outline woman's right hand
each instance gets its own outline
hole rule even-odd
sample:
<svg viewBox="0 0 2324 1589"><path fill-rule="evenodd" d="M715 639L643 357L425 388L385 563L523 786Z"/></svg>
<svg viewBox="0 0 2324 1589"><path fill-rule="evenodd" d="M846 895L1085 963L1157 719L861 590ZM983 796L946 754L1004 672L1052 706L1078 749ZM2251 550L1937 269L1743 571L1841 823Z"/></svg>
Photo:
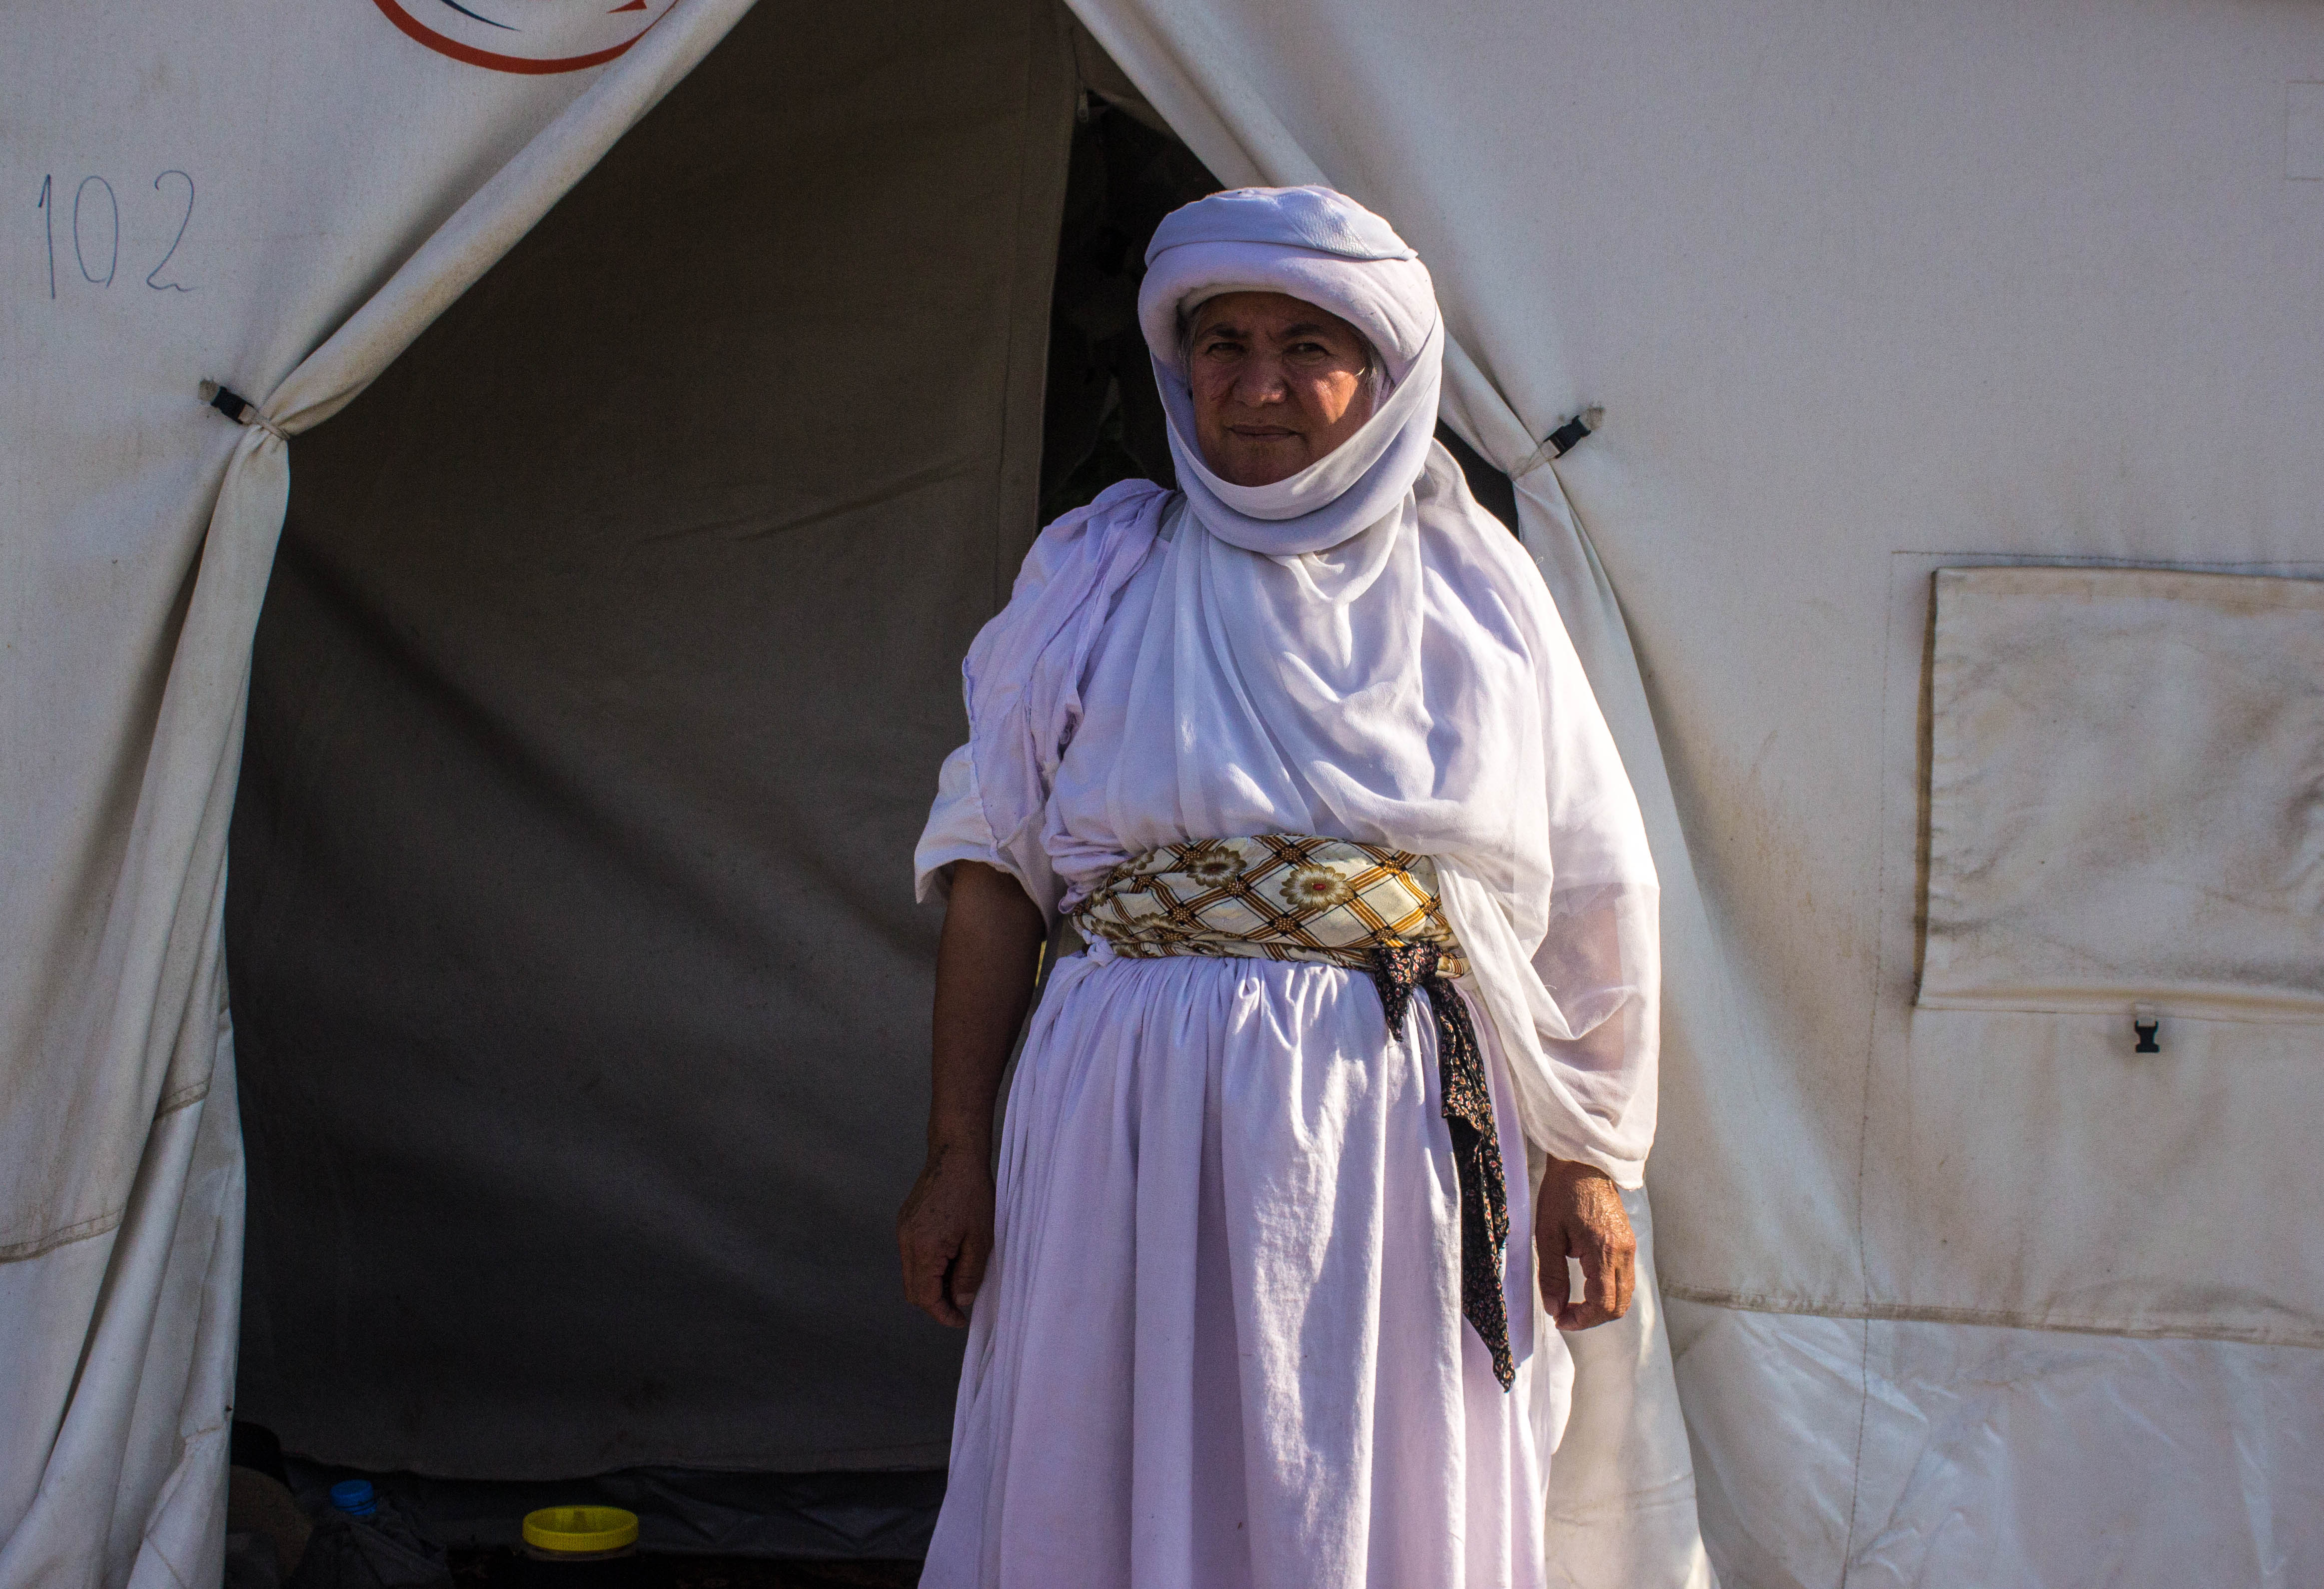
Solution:
<svg viewBox="0 0 2324 1589"><path fill-rule="evenodd" d="M987 1152L974 1151L966 1144L933 1144L926 1163L898 1215L898 1235L907 1300L941 1323L956 1328L966 1325L968 1309L982 1281L992 1250L996 1198Z"/></svg>
<svg viewBox="0 0 2324 1589"><path fill-rule="evenodd" d="M946 914L937 956L932 1037L932 1085L927 1162L898 1216L898 1235L907 1299L939 1322L955 1327L967 1324L967 1309L983 1279L993 1247L995 1197L991 1159L997 1089L1029 1003L1047 929L1045 916L1016 878L994 867L964 859L951 866Z"/></svg>

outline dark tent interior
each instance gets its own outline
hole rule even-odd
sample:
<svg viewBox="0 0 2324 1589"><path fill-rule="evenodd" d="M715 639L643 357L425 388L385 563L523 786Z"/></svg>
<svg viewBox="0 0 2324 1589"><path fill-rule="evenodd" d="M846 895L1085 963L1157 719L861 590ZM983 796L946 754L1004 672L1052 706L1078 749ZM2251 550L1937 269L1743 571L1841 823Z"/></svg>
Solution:
<svg viewBox="0 0 2324 1589"><path fill-rule="evenodd" d="M943 757L964 734L957 661L1001 602L1038 523L1129 474L1169 476L1134 304L1145 241L1166 211L1216 185L1051 0L875 0L832 11L761 5L349 411L299 445L289 517L256 642L226 923L250 1189L237 1417L277 1435L300 1483L371 1474L445 1539L506 1544L530 1506L598 1499L641 1513L648 1548L834 1557L918 1556L940 1494L961 1340L902 1304L890 1225L921 1157L928 997L940 908L913 902L909 859ZM1509 488L1461 448L1482 501L1508 509Z"/></svg>

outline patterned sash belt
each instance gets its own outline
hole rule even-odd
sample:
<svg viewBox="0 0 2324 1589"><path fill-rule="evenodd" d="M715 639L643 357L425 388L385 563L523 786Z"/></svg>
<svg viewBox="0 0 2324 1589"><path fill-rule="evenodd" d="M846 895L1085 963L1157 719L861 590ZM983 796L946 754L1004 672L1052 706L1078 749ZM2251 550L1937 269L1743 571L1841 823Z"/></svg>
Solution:
<svg viewBox="0 0 2324 1589"><path fill-rule="evenodd" d="M1400 1031L1415 989L1427 992L1436 1031L1442 1111L1452 1136L1462 1209L1462 1313L1491 1353L1496 1375L1506 1391L1514 1380L1502 1279L1508 1221L1506 1183L1483 1061L1469 1012L1451 983L1468 969L1436 897L1434 868L1430 859L1374 844L1294 835L1264 835L1173 844L1120 864L1072 913L1084 939L1102 939L1123 959L1186 955L1320 962L1368 971L1378 989L1391 1034Z"/></svg>

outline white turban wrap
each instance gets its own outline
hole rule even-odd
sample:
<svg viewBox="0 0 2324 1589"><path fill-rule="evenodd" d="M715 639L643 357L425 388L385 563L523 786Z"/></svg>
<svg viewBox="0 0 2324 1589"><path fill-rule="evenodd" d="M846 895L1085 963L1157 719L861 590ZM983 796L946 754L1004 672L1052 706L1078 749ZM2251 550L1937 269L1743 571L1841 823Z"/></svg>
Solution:
<svg viewBox="0 0 2324 1589"><path fill-rule="evenodd" d="M1437 416L1443 333L1431 279L1424 263L1383 219L1328 188L1248 188L1215 195L1177 210L1162 222L1148 249L1139 310L1168 422L1169 441L1181 490L1211 533L1245 550L1277 556L1326 550L1379 522L1403 503L1427 461ZM1185 321L1204 300L1240 290L1281 293L1325 308L1355 327L1382 357L1391 390L1369 420L1342 446L1285 481L1261 487L1235 486L1212 473L1199 455L1183 341Z"/></svg>

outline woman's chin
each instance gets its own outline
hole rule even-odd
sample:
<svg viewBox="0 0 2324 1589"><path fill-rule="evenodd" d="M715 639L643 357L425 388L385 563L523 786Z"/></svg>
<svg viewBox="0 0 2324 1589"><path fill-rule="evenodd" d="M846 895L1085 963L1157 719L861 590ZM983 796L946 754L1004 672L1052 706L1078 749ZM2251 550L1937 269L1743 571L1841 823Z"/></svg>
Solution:
<svg viewBox="0 0 2324 1589"><path fill-rule="evenodd" d="M1286 447L1243 451L1221 460L1205 460L1221 479L1239 487L1254 488L1275 484L1298 473L1306 464L1306 458L1295 455L1296 449Z"/></svg>

